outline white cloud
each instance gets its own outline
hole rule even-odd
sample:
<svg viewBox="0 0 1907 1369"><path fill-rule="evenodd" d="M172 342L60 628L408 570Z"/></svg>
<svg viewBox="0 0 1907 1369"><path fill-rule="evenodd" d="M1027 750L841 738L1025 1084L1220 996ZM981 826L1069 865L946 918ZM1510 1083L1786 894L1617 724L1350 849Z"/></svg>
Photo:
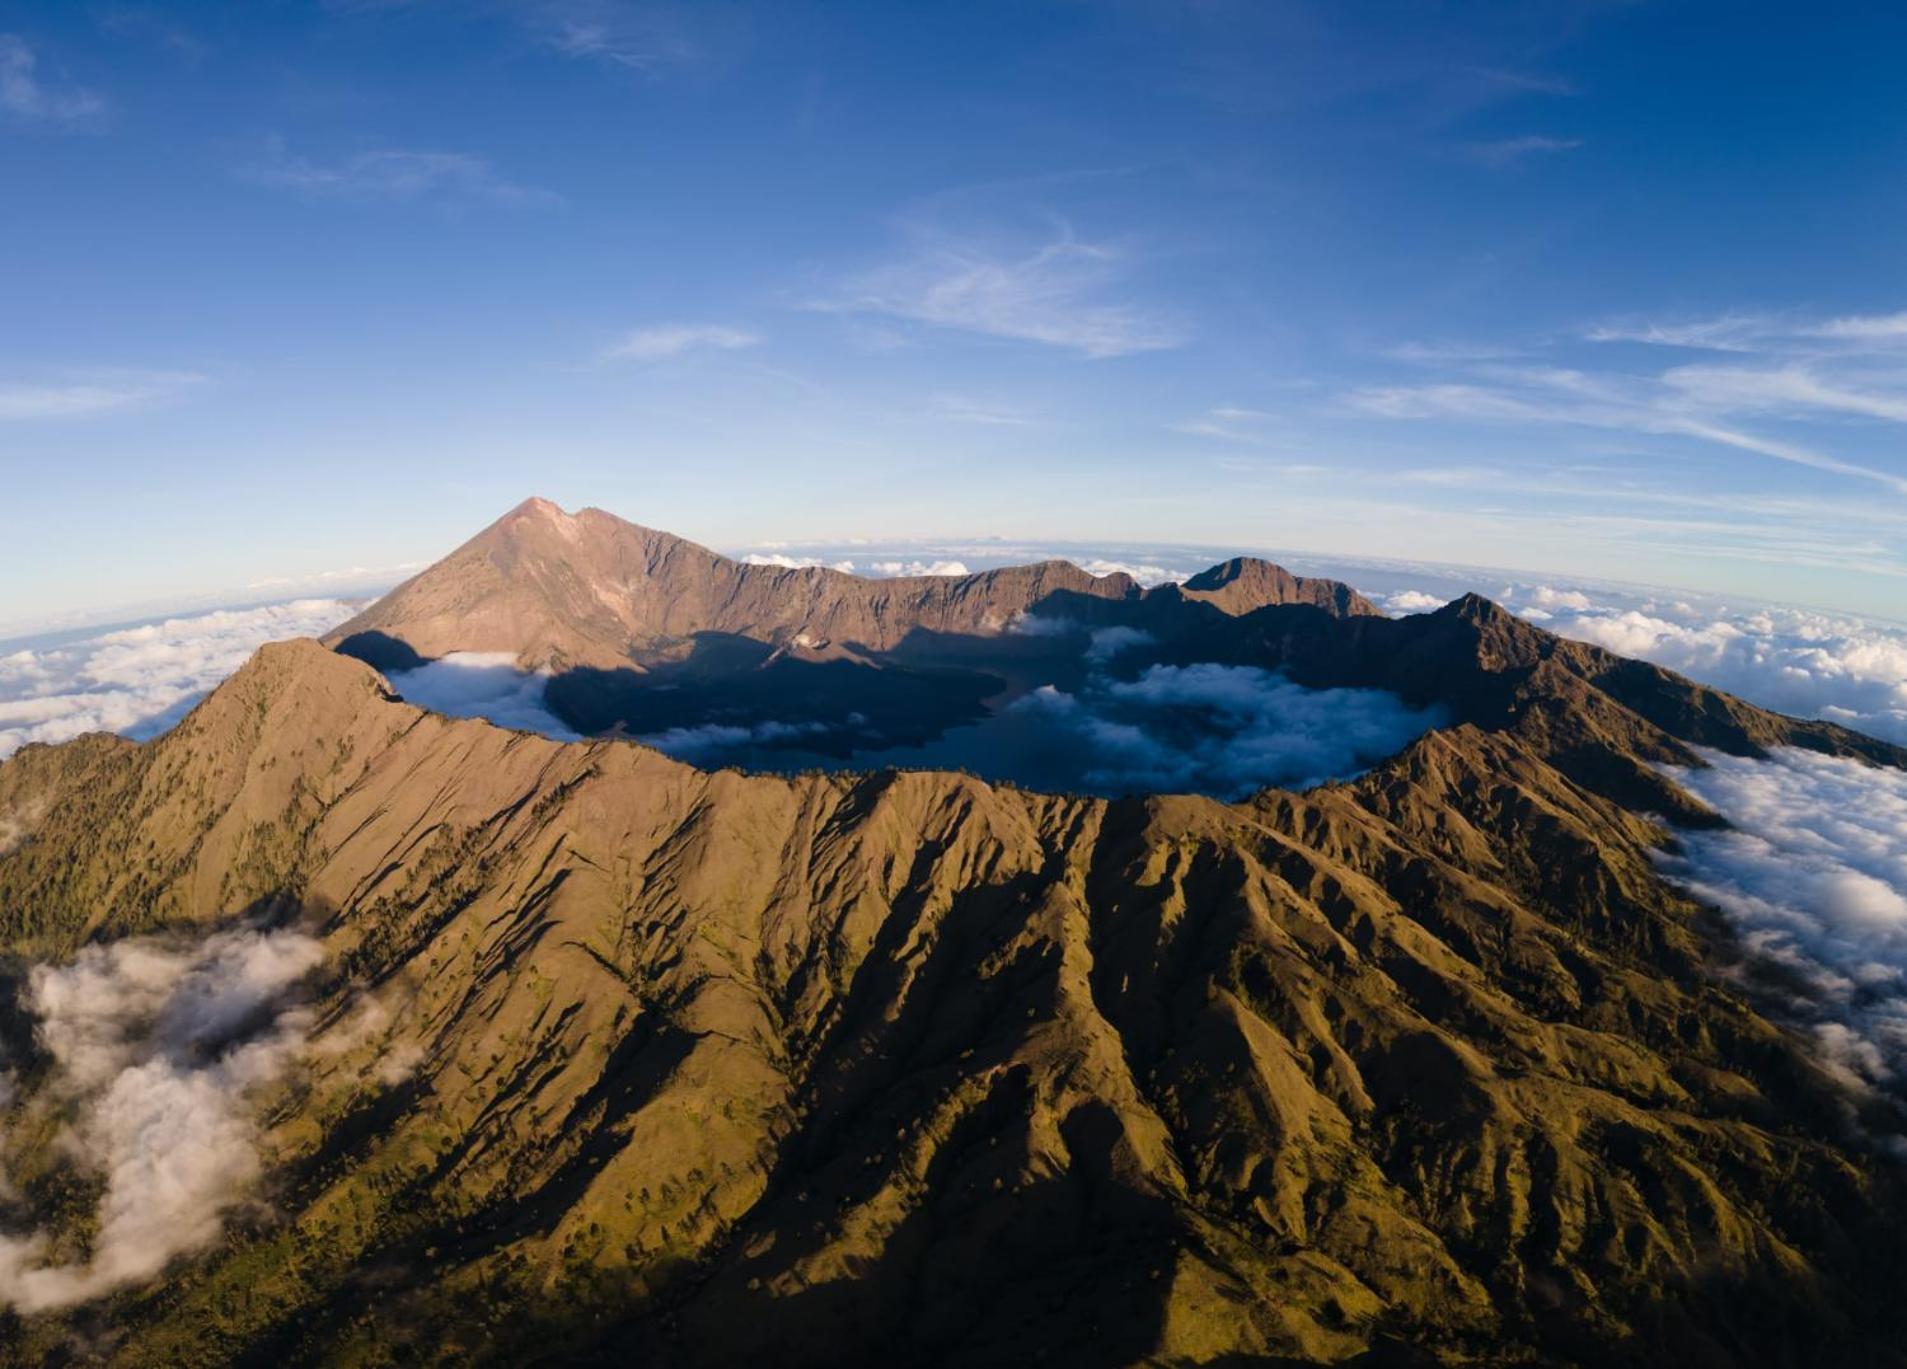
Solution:
<svg viewBox="0 0 1907 1369"><path fill-rule="evenodd" d="M1090 574L1102 578L1116 574L1124 574L1143 586L1150 587L1166 583L1181 583L1196 572L1176 568L1154 562L1139 562L1099 557L1084 557L1076 563Z"/></svg>
<svg viewBox="0 0 1907 1369"><path fill-rule="evenodd" d="M560 204L560 197L549 191L511 181L496 171L486 159L471 154L426 150L385 148L362 151L326 164L290 153L281 140L273 138L259 158L238 168L238 175L248 182L318 198L493 204L518 208Z"/></svg>
<svg viewBox="0 0 1907 1369"><path fill-rule="evenodd" d="M1579 590L1562 590L1546 585L1538 585L1529 590L1524 597L1524 602L1544 610L1590 610L1593 605L1589 595Z"/></svg>
<svg viewBox="0 0 1907 1369"><path fill-rule="evenodd" d="M759 334L748 330L717 324L672 324L633 330L603 353L604 360L658 360L697 350L738 350L758 346L762 339Z"/></svg>
<svg viewBox="0 0 1907 1369"><path fill-rule="evenodd" d="M46 1235L0 1236L0 1300L27 1313L74 1304L156 1276L173 1257L210 1244L221 1234L225 1212L242 1201L260 1166L245 1096L280 1076L301 1049L309 1016L283 1003L288 992L323 959L319 943L295 931L215 933L193 946L153 937L85 948L70 966L35 966L26 1003L39 1019L38 1036L55 1063L44 1089L74 1110L65 1150L75 1161L106 1179L89 1260L82 1264L46 1265Z"/></svg>
<svg viewBox="0 0 1907 1369"><path fill-rule="evenodd" d="M413 670L386 672L392 687L408 702L452 717L485 719L500 726L543 734L562 741L580 740L579 734L566 727L547 707L544 699L548 673L519 671L512 653L459 652L451 654Z"/></svg>
<svg viewBox="0 0 1907 1369"><path fill-rule="evenodd" d="M1729 820L1733 830L1680 833L1681 855L1664 859L1666 870L1698 896L1729 914L1751 959L1779 970L1789 988L1778 1008L1811 1031L1829 1067L1854 1086L1900 1085L1907 1063L1907 773L1784 747L1762 761L1703 752L1709 769L1670 771L1677 780Z"/></svg>
<svg viewBox="0 0 1907 1369"><path fill-rule="evenodd" d="M867 568L873 575L890 578L930 576L963 577L972 573L964 562L951 559L929 561L915 560L881 560L870 563Z"/></svg>
<svg viewBox="0 0 1907 1369"><path fill-rule="evenodd" d="M1134 304L1108 300L1105 295L1124 280L1135 264L1131 251L1118 245L1081 241L1063 226L1053 237L1032 246L1005 247L916 225L910 252L847 281L837 293L813 306L830 312L882 315L964 332L1039 343L1100 359L1175 347L1187 340L1179 324Z"/></svg>
<svg viewBox="0 0 1907 1369"><path fill-rule="evenodd" d="M745 564L757 566L767 566L788 569L805 569L823 566L845 573L854 573L856 564L850 559L843 559L830 562L814 557L798 557L780 553L748 553L742 559Z"/></svg>
<svg viewBox="0 0 1907 1369"><path fill-rule="evenodd" d="M1907 392L1874 393L1826 381L1802 364L1794 364L1771 370L1748 367L1686 366L1667 371L1662 379L1695 403L1731 412L1770 412L1793 416L1812 410L1843 413L1895 422L1907 422Z"/></svg>
<svg viewBox="0 0 1907 1369"><path fill-rule="evenodd" d="M1406 590L1381 597L1382 606L1393 616L1399 616L1430 612L1442 607L1446 601L1432 594L1417 590Z"/></svg>
<svg viewBox="0 0 1907 1369"><path fill-rule="evenodd" d="M91 373L56 382L0 386L0 422L59 420L91 417L165 399L205 380L203 375L185 372L139 372L113 371Z"/></svg>
<svg viewBox="0 0 1907 1369"><path fill-rule="evenodd" d="M52 646L25 648L0 657L0 759L27 743L64 741L89 731L114 731L142 739L170 727L206 692L245 662L255 648L268 641L321 634L353 614L357 605L338 599L309 599L251 609L218 611L115 630Z"/></svg>
<svg viewBox="0 0 1907 1369"><path fill-rule="evenodd" d="M18 120L79 128L97 122L106 112L106 102L95 93L75 87L58 88L41 79L36 53L21 37L10 34L0 34L0 111Z"/></svg>

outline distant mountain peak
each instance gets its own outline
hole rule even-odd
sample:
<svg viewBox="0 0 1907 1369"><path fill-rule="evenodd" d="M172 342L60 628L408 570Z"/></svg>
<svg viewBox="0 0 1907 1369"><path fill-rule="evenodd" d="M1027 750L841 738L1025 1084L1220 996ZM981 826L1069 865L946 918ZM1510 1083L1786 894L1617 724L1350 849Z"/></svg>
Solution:
<svg viewBox="0 0 1907 1369"><path fill-rule="evenodd" d="M834 571L745 564L676 535L631 523L593 507L572 514L546 498L526 499L459 549L400 586L325 640L375 661L439 657L457 651L510 652L528 669L555 665L624 669L657 650L704 632L781 645L803 636L888 652L915 633L985 637L1000 634L1021 616L1061 595L1120 601L1147 594L1124 572L1098 577L1063 559L963 575L872 579ZM1308 604L1341 617L1377 611L1348 585L1294 575L1266 561L1242 557L1220 564L1160 597L1200 600L1234 616L1274 604Z"/></svg>
<svg viewBox="0 0 1907 1369"><path fill-rule="evenodd" d="M1270 561L1254 557L1242 556L1229 559L1188 578L1180 588L1187 597L1203 600L1234 614L1271 604L1305 603L1331 611L1338 616L1377 615L1378 609L1348 585L1329 579L1299 576Z"/></svg>

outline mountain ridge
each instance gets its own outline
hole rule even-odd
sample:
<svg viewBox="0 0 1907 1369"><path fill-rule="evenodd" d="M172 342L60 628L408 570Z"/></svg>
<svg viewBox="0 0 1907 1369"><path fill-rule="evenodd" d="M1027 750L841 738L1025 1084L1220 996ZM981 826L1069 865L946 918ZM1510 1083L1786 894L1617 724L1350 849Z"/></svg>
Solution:
<svg viewBox="0 0 1907 1369"><path fill-rule="evenodd" d="M170 732L142 745L96 734L0 762L0 817L20 835L0 857L0 943L11 956L66 958L88 943L249 923L301 927L323 947L297 1071L255 1099L266 1205L174 1262L161 1280L61 1314L0 1315L0 1355L23 1364L98 1343L120 1364L239 1361L951 1363L1907 1364L1907 1324L1890 1292L1907 1272L1907 1182L1876 1148L1907 1130L1888 1099L1856 1097L1720 971L1736 953L1725 925L1663 879L1654 856L1683 827L1719 822L1661 767L1790 744L1902 767L1907 753L1833 726L1782 718L1658 669L1557 637L1474 595L1406 620L1283 602L1229 613L1210 603L1049 587L1038 606L1085 630L1116 623L1153 634L1158 659L1256 664L1306 684L1379 686L1444 705L1452 718L1355 780L1228 803L1192 794L1105 799L1032 791L947 771L780 775L701 770L624 739L562 742L413 707L371 666L307 640L264 647ZM28 1070L0 1135L9 1171L46 1172L43 1087ZM23 1201L66 1247L85 1251L88 1220L27 1187ZM22 1025L0 1013L6 1049L31 1061Z"/></svg>
<svg viewBox="0 0 1907 1369"><path fill-rule="evenodd" d="M1097 577L1061 559L964 575L868 579L825 567L750 566L673 535L642 527L591 507L572 515L546 500L532 498L326 636L333 647L359 640L363 651L406 651L426 660L456 651L511 652L523 669L638 666L695 633L722 633L773 643L844 643L875 652L891 651L916 630L948 635L995 635L1056 591L1108 600L1143 599L1147 593L1123 571ZM1337 582L1304 579L1267 563L1238 559L1227 577L1185 593L1235 612L1273 602L1315 603L1340 613L1376 613L1374 606ZM373 665L407 659L386 654Z"/></svg>

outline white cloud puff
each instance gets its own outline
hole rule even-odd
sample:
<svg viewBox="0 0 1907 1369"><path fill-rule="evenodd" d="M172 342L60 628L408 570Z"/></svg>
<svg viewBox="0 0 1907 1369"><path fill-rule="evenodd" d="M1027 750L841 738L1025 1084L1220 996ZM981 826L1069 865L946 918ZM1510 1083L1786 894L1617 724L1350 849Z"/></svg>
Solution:
<svg viewBox="0 0 1907 1369"><path fill-rule="evenodd" d="M1085 557L1078 562L1080 568L1097 577L1106 577L1117 574L1124 574L1143 586L1150 587L1168 583L1181 583L1191 577L1192 572L1152 562L1136 562L1098 557Z"/></svg>
<svg viewBox="0 0 1907 1369"><path fill-rule="evenodd" d="M239 667L259 645L269 641L319 635L351 616L357 605L339 599L306 599L282 604L173 618L49 645L21 649L0 657L0 760L27 743L64 741L90 731L116 731L142 740L170 727L205 693Z"/></svg>
<svg viewBox="0 0 1907 1369"><path fill-rule="evenodd" d="M911 560L883 560L870 563L867 569L875 576L887 578L933 576L963 577L972 573L966 564L960 560L948 559L929 561L915 559Z"/></svg>
<svg viewBox="0 0 1907 1369"><path fill-rule="evenodd" d="M86 948L69 966L37 966L31 973L26 1004L39 1019L38 1036L54 1063L44 1091L72 1110L65 1148L73 1161L105 1177L90 1258L82 1264L46 1264L47 1234L0 1235L0 1301L27 1313L70 1305L158 1275L173 1257L212 1243L260 1168L252 1124L244 1108L247 1093L278 1078L301 1050L309 1022L306 1011L284 1003L290 990L323 960L320 944L299 932L241 930L218 932L193 945L146 937Z"/></svg>
<svg viewBox="0 0 1907 1369"><path fill-rule="evenodd" d="M512 653L455 652L413 670L386 672L392 687L409 703L453 717L486 719L500 726L542 734L563 741L580 740L580 735L564 725L544 703L548 673L518 670Z"/></svg>
<svg viewBox="0 0 1907 1369"><path fill-rule="evenodd" d="M1730 916L1750 956L1781 971L1793 990L1784 1010L1812 1032L1829 1067L1852 1086L1900 1085L1907 1070L1907 772L1784 747L1763 761L1703 752L1710 768L1671 771L1679 782L1729 820L1733 830L1682 833L1680 855L1663 859L1667 873Z"/></svg>
<svg viewBox="0 0 1907 1369"><path fill-rule="evenodd" d="M1549 611L1562 610L1590 610L1594 603L1587 594L1579 590L1564 590L1545 585L1537 585L1526 593L1524 602L1537 608Z"/></svg>
<svg viewBox="0 0 1907 1369"><path fill-rule="evenodd" d="M742 558L745 564L790 569L805 569L825 566L830 569L852 574L855 570L855 562L849 558L826 562L822 558L790 556L784 553L749 553Z"/></svg>
<svg viewBox="0 0 1907 1369"><path fill-rule="evenodd" d="M1442 607L1446 601L1432 594L1412 589L1385 595L1379 601L1391 616L1402 616L1430 612Z"/></svg>

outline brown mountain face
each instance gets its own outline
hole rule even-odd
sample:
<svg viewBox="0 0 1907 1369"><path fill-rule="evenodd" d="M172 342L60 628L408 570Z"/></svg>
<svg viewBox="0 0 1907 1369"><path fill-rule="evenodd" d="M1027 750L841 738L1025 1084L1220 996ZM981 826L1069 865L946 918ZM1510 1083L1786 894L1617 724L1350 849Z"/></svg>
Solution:
<svg viewBox="0 0 1907 1369"><path fill-rule="evenodd" d="M336 630L326 641L386 667L460 651L513 653L525 669L625 668L678 657L684 643L700 634L718 634L781 646L837 643L874 653L893 651L914 634L991 638L1055 593L1119 602L1148 596L1124 573L1098 578L1062 560L960 576L923 576L872 580L821 567L794 569L740 563L670 534L643 528L591 507L573 515L544 500L533 498ZM1334 582L1301 579L1265 562L1242 560L1209 570L1185 592L1234 614L1276 603L1312 603L1342 614L1376 612L1362 597Z"/></svg>
<svg viewBox="0 0 1907 1369"><path fill-rule="evenodd" d="M1376 614L1377 610L1354 590L1338 581L1296 576L1276 564L1253 558L1234 558L1189 578L1179 589L1183 597L1209 603L1229 614L1239 615L1270 605L1311 605L1341 617Z"/></svg>
<svg viewBox="0 0 1907 1369"><path fill-rule="evenodd" d="M947 773L780 777L701 772L624 741L564 744L411 708L369 667L304 642L265 648L172 733L142 747L102 737L24 750L0 767L0 809L25 835L0 861L0 935L15 953L63 956L87 940L250 915L288 919L322 938L310 1040L294 1073L259 1097L265 1204L153 1281L76 1310L0 1322L0 1347L22 1364L86 1345L119 1362L820 1364L1906 1364L1907 1191L1865 1124L1805 1049L1710 970L1726 931L1655 874L1661 820L1714 821L1650 764L1786 741L1902 765L1907 755L1835 728L1782 719L1664 672L1558 639L1473 598L1412 620L1336 615L1313 606L1147 611L1163 652L1279 665L1307 683L1388 682L1457 718L1355 782L1229 804L1192 796L1106 801L1029 793ZM47 1200L37 1219L83 1251L89 1217ZM1080 615L1144 610L1085 587L1069 606ZM40 1106L26 1077L6 1130Z"/></svg>

